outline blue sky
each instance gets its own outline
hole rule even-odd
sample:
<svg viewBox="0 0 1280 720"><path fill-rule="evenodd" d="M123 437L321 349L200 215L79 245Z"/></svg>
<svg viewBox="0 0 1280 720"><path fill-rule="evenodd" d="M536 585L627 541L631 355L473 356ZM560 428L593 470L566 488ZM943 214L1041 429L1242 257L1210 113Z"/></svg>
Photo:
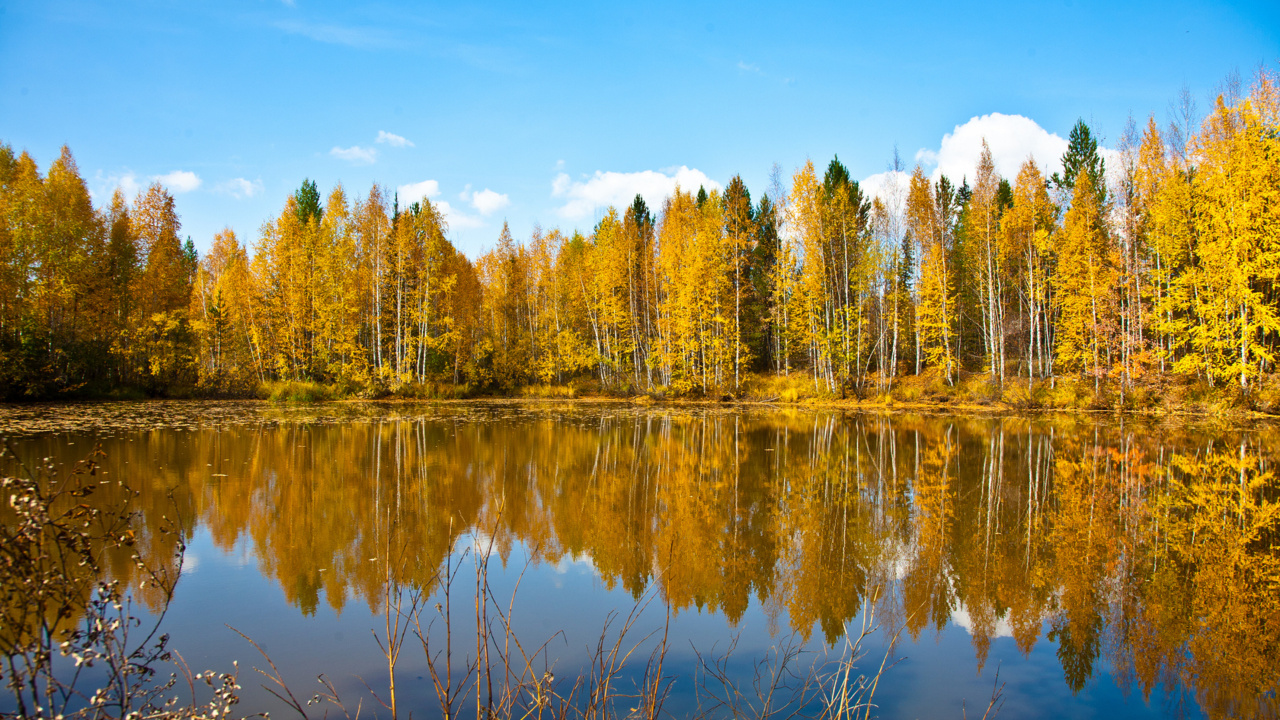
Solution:
<svg viewBox="0 0 1280 720"><path fill-rule="evenodd" d="M722 184L739 172L756 198L767 188L770 167L778 162L787 176L808 157L821 167L836 153L856 177L877 179L897 149L908 169L920 160L930 172L962 173L983 136L991 142L1000 169L1011 176L1028 152L1049 163L1078 117L1088 120L1107 145L1115 145L1130 114L1166 122L1168 108L1185 85L1204 112L1225 76L1280 62L1280 3L1118 2L976 3L563 4L548 10L530 2L488 6L255 0L85 3L0 1L0 140L32 154L44 169L66 143L100 202L118 185L133 189L161 176L175 193L185 232L203 249L224 225L249 244L305 177L316 179L323 193L340 181L351 194L365 194L373 182L447 204L452 240L471 256L493 245L505 218L519 240L535 226L590 229L608 202L642 191L655 201L675 182Z"/></svg>

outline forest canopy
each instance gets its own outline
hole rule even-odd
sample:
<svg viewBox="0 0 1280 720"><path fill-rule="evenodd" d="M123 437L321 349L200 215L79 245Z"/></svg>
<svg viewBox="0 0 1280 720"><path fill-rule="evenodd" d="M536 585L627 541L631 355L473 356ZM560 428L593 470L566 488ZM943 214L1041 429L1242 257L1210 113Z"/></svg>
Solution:
<svg viewBox="0 0 1280 720"><path fill-rule="evenodd" d="M1262 72L1248 92L1224 92L1199 124L1130 123L1108 165L1088 124L1076 123L1058 174L1027 160L1014 178L999 177L987 148L969 177L929 177L921 167L873 198L836 158L820 170L811 161L755 197L737 175L721 191L682 187L654 209L639 196L626 208L609 208L589 233L537 229L520 241L504 226L493 250L470 260L453 247L442 211L426 199L404 206L378 184L359 196L338 184L325 195L308 179L248 243L224 229L201 258L181 228L174 198L158 183L127 199L120 191L96 207L68 148L42 174L33 158L0 143L0 394L9 400L118 393L239 395L272 381L308 381L375 393L440 382L474 392L510 393L526 385L589 380L605 391L737 397L751 375L794 375L825 394L887 392L899 378L923 375L950 386L966 374L985 376L992 384L1060 378L1123 388L1161 377L1188 377L1247 396L1274 371L1280 333L1280 87L1274 74Z"/></svg>

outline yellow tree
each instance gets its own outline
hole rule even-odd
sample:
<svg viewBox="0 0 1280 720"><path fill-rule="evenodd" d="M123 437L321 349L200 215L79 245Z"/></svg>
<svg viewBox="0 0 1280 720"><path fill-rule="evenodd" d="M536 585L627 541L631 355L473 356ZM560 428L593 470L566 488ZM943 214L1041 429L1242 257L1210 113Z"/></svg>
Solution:
<svg viewBox="0 0 1280 720"><path fill-rule="evenodd" d="M802 317L805 305L801 282L801 263L796 242L790 233L780 233L776 259L768 274L768 282L773 303L770 309L773 332L776 339L777 371L785 376L790 374L792 358L796 347L806 347L806 337L803 323L795 320Z"/></svg>
<svg viewBox="0 0 1280 720"><path fill-rule="evenodd" d="M575 291L575 267L580 267L585 241L571 248L574 243L556 228L547 233L535 227L528 249L530 267L529 300L531 325L534 329L535 354L531 370L536 379L544 383L563 382L571 375L589 366L593 356L583 331L586 324L581 307L581 294Z"/></svg>
<svg viewBox="0 0 1280 720"><path fill-rule="evenodd" d="M723 201L719 193L713 192L700 201L678 187L664 207L658 238L660 253L657 263L659 275L657 342L660 373L675 390L682 392L697 390L705 393L731 385L734 357L742 357L741 338L734 338L735 319L731 317L734 301L730 253L724 235Z"/></svg>
<svg viewBox="0 0 1280 720"><path fill-rule="evenodd" d="M702 371L702 388L704 392L714 390L718 392L730 385L735 357L741 357L744 349L741 337L734 332L738 320L733 317L734 299L732 265L732 251L725 235L723 195L714 190L698 207L695 251L697 260L692 267L693 273L685 278L701 289L697 307L699 365Z"/></svg>
<svg viewBox="0 0 1280 720"><path fill-rule="evenodd" d="M827 276L830 269L824 248L822 192L812 161L808 161L793 176L787 220L792 232L799 262L799 278L791 299L796 312L791 319L795 331L804 344L815 387L829 391L836 389L836 379L833 364L832 350L834 310L827 301L831 293L827 293Z"/></svg>
<svg viewBox="0 0 1280 720"><path fill-rule="evenodd" d="M106 380L108 366L100 361L111 341L110 298L103 217L93 208L87 189L69 149L64 147L43 179L33 159L25 152L15 159L9 147L0 145L0 264L0 349L5 370L0 373L0 393L32 397L74 390Z"/></svg>
<svg viewBox="0 0 1280 720"><path fill-rule="evenodd" d="M113 193L110 206L104 219L104 225L107 235L105 270L110 298L110 315L105 321L113 337L120 335L129 329L134 313L133 285L139 270L139 244L130 220L130 210L123 192L118 187Z"/></svg>
<svg viewBox="0 0 1280 720"><path fill-rule="evenodd" d="M1251 381L1275 358L1267 342L1280 328L1280 317L1272 300L1280 269L1280 138L1275 130L1280 122L1280 103L1275 78L1263 74L1250 97L1230 107L1220 98L1193 146L1196 159L1197 211L1194 216L1199 258L1203 274L1202 290L1195 298L1201 321L1190 343L1211 381L1236 382L1247 393Z"/></svg>
<svg viewBox="0 0 1280 720"><path fill-rule="evenodd" d="M41 293L36 277L35 267L40 256L39 248L47 226L44 198L44 183L35 160L25 151L14 160L11 149L4 145L5 175L2 194L4 218L0 247L4 276L0 296L5 350L3 379L5 394L11 396L35 395L44 394L43 382L38 375L38 368L43 364L35 351L42 347L40 339L42 325L35 316L36 299Z"/></svg>
<svg viewBox="0 0 1280 720"><path fill-rule="evenodd" d="M558 231L551 231L559 245L555 258L555 266L552 283L556 301L552 317L555 327L556 380L560 381L581 370L592 368L599 360L593 343L594 313L588 301L589 294L587 285L590 272L592 247L585 237L576 232L566 240Z"/></svg>
<svg viewBox="0 0 1280 720"><path fill-rule="evenodd" d="M916 373L920 373L921 363L939 370L950 385L954 380L956 369L953 348L951 315L954 311L953 293L948 265L948 255L941 226L941 220L931 184L926 178L921 167L917 165L910 180L906 208L906 225L919 261L918 297L915 321L917 336Z"/></svg>
<svg viewBox="0 0 1280 720"><path fill-rule="evenodd" d="M657 364L652 357L656 328L656 300L658 281L655 247L656 231L656 221L642 195L637 194L623 216L623 224L629 250L628 257L628 294L633 329L632 334L636 340L633 361L636 375L634 382L636 387L653 387Z"/></svg>
<svg viewBox="0 0 1280 720"><path fill-rule="evenodd" d="M375 183L364 200L357 200L352 213L352 228L361 265L361 273L364 285L365 318L363 332L366 339L372 378L382 382L390 379L391 367L386 349L385 316L389 311L391 303L387 301L387 287L389 283L391 246L391 222L387 212L384 190Z"/></svg>
<svg viewBox="0 0 1280 720"><path fill-rule="evenodd" d="M37 276L41 289L40 295L42 320L54 344L63 347L70 363L87 360L82 353L89 348L104 350L102 330L106 315L105 240L101 218L93 207L88 191L69 149L63 145L59 158L51 164L44 185L47 226L37 263ZM65 367L58 370L69 373L68 382L85 381L85 367Z"/></svg>
<svg viewBox="0 0 1280 720"><path fill-rule="evenodd" d="M445 301L456 282L456 275L446 267L450 257L456 252L445 236L447 225L438 208L425 199L420 204L413 206L413 226L419 247L415 272L416 307L414 312L416 353L416 367L414 371L419 379L425 378L433 359L439 356L444 347L444 336L448 333L452 319L448 314Z"/></svg>
<svg viewBox="0 0 1280 720"><path fill-rule="evenodd" d="M1202 371L1200 355L1190 352L1190 340L1200 322L1196 301L1203 277L1195 261L1196 232L1195 221L1197 187L1193 182L1193 170L1181 161L1182 154L1174 153L1174 159L1166 157L1165 141L1152 118L1143 137L1136 174L1137 192L1146 199L1142 222L1147 233L1153 257L1149 283L1153 292L1151 328L1155 336L1157 358L1162 372L1178 368L1180 372L1197 373Z"/></svg>
<svg viewBox="0 0 1280 720"><path fill-rule="evenodd" d="M20 206L15 200L14 185L18 175L18 159L9 145L0 142L0 353L9 354L12 333L16 325L15 316L18 300L19 263L14 233L14 227L17 213L15 205Z"/></svg>
<svg viewBox="0 0 1280 720"><path fill-rule="evenodd" d="M667 199L662 210L658 235L659 256L657 263L659 273L657 358L663 383L680 392L687 392L700 384L696 364L696 347L694 343L698 299L694 290L697 273L696 237L698 226L698 210L692 194L677 187L675 193Z"/></svg>
<svg viewBox="0 0 1280 720"><path fill-rule="evenodd" d="M120 343L121 354L129 357L137 370L154 391L171 385L191 380L192 363L187 312L190 296L190 282L195 273L194 258L184 251L179 239L180 225L173 198L159 183L153 183L144 193L140 193L129 216L139 244L142 268L135 279L134 296L138 309L137 321L131 334Z"/></svg>
<svg viewBox="0 0 1280 720"><path fill-rule="evenodd" d="M750 303L750 290L749 279L751 272L750 261L752 257L753 241L758 231L757 224L749 193L740 176L736 175L730 180L723 197L725 230L724 235L733 290L733 322L732 341L734 349L733 364L734 388L736 392L741 383L742 374L751 361L749 351L744 341L744 330L742 323L745 303Z"/></svg>
<svg viewBox="0 0 1280 720"><path fill-rule="evenodd" d="M242 392L265 378L253 332L254 281L251 275L247 254L230 229L225 229L216 235L208 252L201 261L193 287L190 316L197 346L196 351L200 385L206 389L215 392Z"/></svg>
<svg viewBox="0 0 1280 720"><path fill-rule="evenodd" d="M1000 212L997 195L1001 181L996 172L989 147L984 139L971 200L966 211L966 223L975 253L969 260L979 281L980 302L982 306L982 332L986 347L988 362L988 372L991 380L1003 382L1005 374L1005 338L1003 273L998 235Z"/></svg>
<svg viewBox="0 0 1280 720"><path fill-rule="evenodd" d="M597 353L600 358L599 372L602 382L612 385L637 382L641 376L641 369L637 364L639 353L631 302L635 278L634 239L616 208L610 207L598 224L590 239L592 247L589 255L591 274L588 296L593 299L591 311Z"/></svg>
<svg viewBox="0 0 1280 720"><path fill-rule="evenodd" d="M158 183L154 183L136 199L130 217L140 244L143 268L138 281L138 295L142 316L175 311L186 308L188 296L188 282L179 233L181 227L173 197Z"/></svg>
<svg viewBox="0 0 1280 720"><path fill-rule="evenodd" d="M260 318L268 328L261 336L270 350L264 354L274 375L288 379L313 379L310 352L312 328L313 295L311 285L312 268L309 236L317 231L309 219L300 220L297 196L290 196L279 217L264 224L255 252L255 272L263 292L263 314Z"/></svg>
<svg viewBox="0 0 1280 720"><path fill-rule="evenodd" d="M1023 309L1028 335L1023 360L1028 379L1038 373L1042 378L1050 373L1048 338L1049 318L1049 293L1048 288L1051 242L1055 226L1056 211L1048 195L1044 177L1033 159L1028 159L1021 167L1016 182L1012 205L1001 218L999 243L1004 268L1011 282L1016 284L1018 297Z"/></svg>
<svg viewBox="0 0 1280 720"><path fill-rule="evenodd" d="M410 359L415 354L412 330L415 301L415 270L421 259L420 239L414 216L418 214L413 211L399 212L397 207L392 219L392 224L388 286L390 303L391 339L391 374L393 386L411 382L413 378Z"/></svg>
<svg viewBox="0 0 1280 720"><path fill-rule="evenodd" d="M1118 270L1121 287L1119 294L1120 371L1122 392L1129 388L1135 376L1143 374L1150 358L1147 350L1146 325L1148 310L1145 281L1149 273L1147 267L1150 250L1145 220L1148 200L1140 183L1142 162L1141 142L1135 121L1130 117L1121 141L1120 154L1120 168L1114 192L1117 247L1119 257Z"/></svg>
<svg viewBox="0 0 1280 720"><path fill-rule="evenodd" d="M877 302L876 283L881 259L872 221L872 205L838 159L833 159L825 172L817 197L817 214L820 230L816 247L805 247L806 276L821 269L820 283L809 282L809 290L820 289L813 297L819 304L823 340L815 363L826 370L826 384L829 391L841 390L848 382L861 389L872 357L871 323Z"/></svg>
<svg viewBox="0 0 1280 720"><path fill-rule="evenodd" d="M563 236L557 231L548 234L543 232L540 226L535 226L528 244L529 282L526 288L530 319L532 356L530 370L534 378L543 383L560 379L558 356L556 345L556 336L559 313L555 259L563 242Z"/></svg>
<svg viewBox="0 0 1280 720"><path fill-rule="evenodd" d="M476 270L482 286L483 312L491 341L492 363L494 378L502 388L512 389L528 381L533 338L527 320L528 261L524 248L516 244L506 223L504 223L497 246L476 261Z"/></svg>
<svg viewBox="0 0 1280 720"><path fill-rule="evenodd" d="M489 382L476 360L484 353L480 316L483 290L475 267L462 253L451 253L445 264L445 273L457 279L446 296L444 304L449 328L443 339L452 370L454 383L468 382L474 388Z"/></svg>
<svg viewBox="0 0 1280 720"><path fill-rule="evenodd" d="M1057 262L1053 275L1053 304L1058 320L1054 334L1056 366L1064 371L1093 375L1096 391L1108 360L1109 348L1107 343L1112 312L1112 292L1115 281L1114 262L1110 251L1104 217L1089 171L1085 168L1077 179L1073 198L1057 240Z"/></svg>
<svg viewBox="0 0 1280 720"><path fill-rule="evenodd" d="M370 364L362 338L363 323L366 317L363 301L367 294L368 273L362 265L350 208L344 188L339 184L328 194L319 223L312 292L315 311L314 326L317 369L327 378L364 379L368 377Z"/></svg>

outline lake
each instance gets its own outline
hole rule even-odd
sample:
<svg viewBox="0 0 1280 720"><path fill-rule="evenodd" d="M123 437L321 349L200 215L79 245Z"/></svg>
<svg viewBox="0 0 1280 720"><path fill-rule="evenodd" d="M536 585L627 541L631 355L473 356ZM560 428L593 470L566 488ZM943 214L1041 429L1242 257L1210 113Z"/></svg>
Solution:
<svg viewBox="0 0 1280 720"><path fill-rule="evenodd" d="M455 713L472 712L514 673L537 680L521 691L569 694L578 677L605 676L613 685L619 715L641 705L655 675L665 692L664 712L678 717L757 713L769 691L771 707L814 713L830 700L845 661L856 655L874 717L981 717L998 692L999 717L1277 717L1280 674L1280 480L1276 476L1277 427L1102 416L1004 417L892 414L744 407L545 403L335 404L284 406L250 402L151 402L2 407L0 429L17 458L67 470L98 447L102 477L121 479L134 492L91 499L132 509L142 560L179 578L161 625L192 669L228 670L239 660L243 713L292 714L253 667L270 668L246 636L267 653L300 703L319 692L336 693L349 711L391 717L386 639L404 638L394 670L399 714L438 718L442 711L431 671L459 686L469 662L488 658L488 671L456 698ZM131 587L144 616L162 610L164 597L123 552L108 557L109 573ZM322 699L309 713L342 712ZM3 473L20 472L11 456Z"/></svg>

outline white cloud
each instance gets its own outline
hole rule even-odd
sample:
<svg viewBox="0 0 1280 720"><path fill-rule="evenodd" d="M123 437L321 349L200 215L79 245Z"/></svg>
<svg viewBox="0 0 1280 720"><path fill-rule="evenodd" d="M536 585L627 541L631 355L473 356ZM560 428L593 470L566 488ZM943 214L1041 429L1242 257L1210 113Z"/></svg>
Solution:
<svg viewBox="0 0 1280 720"><path fill-rule="evenodd" d="M277 28L287 33L303 36L318 42L341 45L357 48L383 48L395 46L399 44L395 37L389 32L380 28L317 24L294 21L276 22Z"/></svg>
<svg viewBox="0 0 1280 720"><path fill-rule="evenodd" d="M698 170L682 166L661 172L649 170L627 173L597 171L594 175L582 181L573 181L566 173L559 173L552 182L552 196L566 199L564 204L557 211L561 217L572 220L588 219L597 209L610 206L621 207L629 205L638 193L653 210L659 209L666 198L673 194L677 185L684 190L693 190L700 186L709 190L719 190L722 186Z"/></svg>
<svg viewBox="0 0 1280 720"><path fill-rule="evenodd" d="M975 630L975 622L964 604L960 603L957 608L952 611L951 616L952 623L962 628L973 637ZM988 637L993 638L1013 637L1013 631L1008 616L1008 608L998 618L992 627L987 630Z"/></svg>
<svg viewBox="0 0 1280 720"><path fill-rule="evenodd" d="M406 204L419 201L425 198L431 198L439 194L439 183L435 180L425 180L420 182L403 185L397 187L397 191L400 201Z"/></svg>
<svg viewBox="0 0 1280 720"><path fill-rule="evenodd" d="M738 61L737 66L740 70L760 74L761 71L758 65L744 62L746 61Z"/></svg>
<svg viewBox="0 0 1280 720"><path fill-rule="evenodd" d="M1027 158L1032 157L1046 176L1061 170L1061 158L1067 147L1066 139L1042 129L1035 121L1023 116L992 113L971 119L944 136L938 149L922 149L916 153L916 160L927 166L935 166L931 176L935 179L943 173L958 185L963 177L973 182L984 138L988 144L996 170L1000 175L1012 181Z"/></svg>
<svg viewBox="0 0 1280 720"><path fill-rule="evenodd" d="M566 194L572 183L569 176L565 173L560 173L553 179L552 186L552 197L558 197Z"/></svg>
<svg viewBox="0 0 1280 720"><path fill-rule="evenodd" d="M104 199L109 199L117 188L121 190L127 201L131 201L141 189L141 185L133 171L125 171L119 174L105 175L100 169L94 176L93 184L95 188L91 195L95 202L100 202Z"/></svg>
<svg viewBox="0 0 1280 720"><path fill-rule="evenodd" d="M472 193L470 197L471 205L482 215L488 215L509 205L510 202L508 194L501 194L486 188L486 189Z"/></svg>
<svg viewBox="0 0 1280 720"><path fill-rule="evenodd" d="M341 148L336 146L331 149L330 155L336 158L358 164L371 164L375 162L377 157L377 150L374 148L364 148L357 145L349 148Z"/></svg>
<svg viewBox="0 0 1280 720"><path fill-rule="evenodd" d="M447 201L441 200L434 203L434 205L445 219L450 229L470 229L483 227L484 223L481 219L467 215L451 207Z"/></svg>
<svg viewBox="0 0 1280 720"><path fill-rule="evenodd" d="M402 136L380 130L374 142L387 144L393 147L415 147L414 143Z"/></svg>
<svg viewBox="0 0 1280 720"><path fill-rule="evenodd" d="M151 179L160 183L176 194L194 191L200 187L202 181L195 173L188 171L176 170L167 174L152 176Z"/></svg>
<svg viewBox="0 0 1280 720"><path fill-rule="evenodd" d="M896 192L898 201L904 198L909 187L911 175L905 172L890 170L867 177L859 185L865 196L873 198L878 198L883 202L889 203L893 200Z"/></svg>
<svg viewBox="0 0 1280 720"><path fill-rule="evenodd" d="M244 178L234 178L221 183L214 188L216 192L229 195L236 199L242 199L252 197L262 192L263 188L263 184L261 180L255 180L251 181Z"/></svg>
<svg viewBox="0 0 1280 720"><path fill-rule="evenodd" d="M452 207L448 201L440 199L432 199L440 194L438 180L425 180L420 182L403 185L397 187L398 198L402 206L406 206L414 202L418 202L425 198L431 200L432 204L444 218L450 229L466 229L484 227L484 222L480 218L466 214Z"/></svg>

